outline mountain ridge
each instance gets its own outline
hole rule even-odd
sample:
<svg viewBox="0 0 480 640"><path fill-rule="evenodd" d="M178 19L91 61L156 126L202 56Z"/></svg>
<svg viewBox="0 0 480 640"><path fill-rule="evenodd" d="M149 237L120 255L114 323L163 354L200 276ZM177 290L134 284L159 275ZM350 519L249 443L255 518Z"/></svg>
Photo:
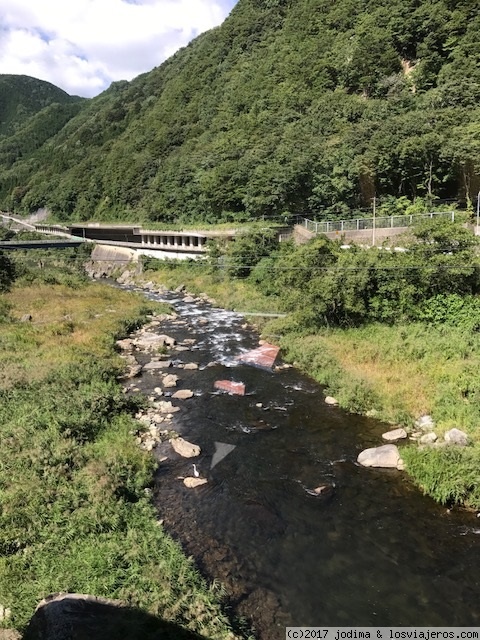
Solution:
<svg viewBox="0 0 480 640"><path fill-rule="evenodd" d="M311 215L345 216L353 209L368 205L374 195L389 199L474 197L479 187L480 129L477 104L480 97L480 19L469 2L458 0L390 0L387 7L381 0L297 0L240 0L222 25L196 38L163 64L129 82L119 82L88 102L34 149L4 163L0 144L0 199L5 207L26 212L48 205L58 219L128 219L160 221L229 221L307 212Z"/></svg>
<svg viewBox="0 0 480 640"><path fill-rule="evenodd" d="M0 135L10 135L30 117L36 114L44 108L54 103L63 104L72 103L84 100L77 96L72 96L53 84L49 82L25 75L5 74L0 74Z"/></svg>

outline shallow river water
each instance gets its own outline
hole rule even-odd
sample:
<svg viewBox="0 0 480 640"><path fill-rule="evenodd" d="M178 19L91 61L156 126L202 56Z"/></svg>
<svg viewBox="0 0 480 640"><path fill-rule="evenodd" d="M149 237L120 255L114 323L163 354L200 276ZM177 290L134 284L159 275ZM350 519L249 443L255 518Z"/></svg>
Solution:
<svg viewBox="0 0 480 640"><path fill-rule="evenodd" d="M192 475L192 461L173 456L161 464L156 480L155 501L166 528L196 560L203 573L224 583L235 612L253 620L258 638L283 638L285 625L468 626L480 625L480 521L471 513L447 510L421 494L401 471L364 469L355 463L360 450L381 444L381 433L389 428L381 423L325 405L321 386L294 369L273 372L239 364L234 357L258 345L258 335L244 327L244 317L202 304L185 302L182 294L147 294L151 299L168 301L180 317L159 327L159 332L171 335L181 342L187 337L197 340L191 349L171 353L174 364L196 362L201 367L198 371L168 369L179 376L178 388L193 389L195 397L175 403L182 407L171 426L187 439L200 445L203 453L194 461L208 485L187 490L178 476ZM214 381L221 379L244 382L247 390L244 398L214 391ZM159 384L157 374L145 373L138 384L145 393ZM334 485L334 491L325 496L313 495L308 491L323 484ZM157 455L166 451L163 444Z"/></svg>

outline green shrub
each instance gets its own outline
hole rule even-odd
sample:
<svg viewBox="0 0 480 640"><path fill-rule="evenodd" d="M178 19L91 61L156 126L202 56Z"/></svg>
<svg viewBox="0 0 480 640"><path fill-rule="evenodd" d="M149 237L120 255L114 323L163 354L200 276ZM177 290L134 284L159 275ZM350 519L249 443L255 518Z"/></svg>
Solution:
<svg viewBox="0 0 480 640"><path fill-rule="evenodd" d="M16 276L15 266L12 260L2 251L0 251L0 292L8 290Z"/></svg>
<svg viewBox="0 0 480 640"><path fill-rule="evenodd" d="M4 297L0 296L0 323L10 320L10 314L12 307L12 306Z"/></svg>
<svg viewBox="0 0 480 640"><path fill-rule="evenodd" d="M464 447L448 446L441 448L428 448L422 449L416 446L402 448L402 457L405 461L407 470L423 490L437 501L445 505L462 504L476 509L480 508L480 446Z"/></svg>
<svg viewBox="0 0 480 640"><path fill-rule="evenodd" d="M480 331L480 297L471 295L463 296L456 294L440 294L425 301L418 310L417 315L419 320L432 324L447 324L453 326L464 328L468 331Z"/></svg>

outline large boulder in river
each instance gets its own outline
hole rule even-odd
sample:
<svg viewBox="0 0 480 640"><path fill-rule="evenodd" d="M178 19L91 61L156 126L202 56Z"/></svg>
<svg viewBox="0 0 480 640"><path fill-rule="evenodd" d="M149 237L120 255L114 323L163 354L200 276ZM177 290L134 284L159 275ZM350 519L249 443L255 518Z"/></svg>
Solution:
<svg viewBox="0 0 480 640"><path fill-rule="evenodd" d="M208 480L204 478L189 477L185 477L183 481L184 485L188 488L195 488L202 485L207 484Z"/></svg>
<svg viewBox="0 0 480 640"><path fill-rule="evenodd" d="M171 442L172 447L176 453L183 457L188 458L196 457L200 455L201 451L200 447L197 445L189 442L180 437L176 438L172 438L170 442Z"/></svg>
<svg viewBox="0 0 480 640"><path fill-rule="evenodd" d="M361 452L356 461L363 466L368 467L397 468L401 459L397 446L392 444L389 444L367 449Z"/></svg>

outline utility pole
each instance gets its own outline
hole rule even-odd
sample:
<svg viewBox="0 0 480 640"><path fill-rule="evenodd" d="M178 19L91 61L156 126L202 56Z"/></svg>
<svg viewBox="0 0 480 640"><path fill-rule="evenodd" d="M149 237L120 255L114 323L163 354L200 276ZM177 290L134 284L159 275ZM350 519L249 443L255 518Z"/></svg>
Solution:
<svg viewBox="0 0 480 640"><path fill-rule="evenodd" d="M376 236L375 238L376 232L376 197L373 197L373 214L372 235L372 246L375 246Z"/></svg>

